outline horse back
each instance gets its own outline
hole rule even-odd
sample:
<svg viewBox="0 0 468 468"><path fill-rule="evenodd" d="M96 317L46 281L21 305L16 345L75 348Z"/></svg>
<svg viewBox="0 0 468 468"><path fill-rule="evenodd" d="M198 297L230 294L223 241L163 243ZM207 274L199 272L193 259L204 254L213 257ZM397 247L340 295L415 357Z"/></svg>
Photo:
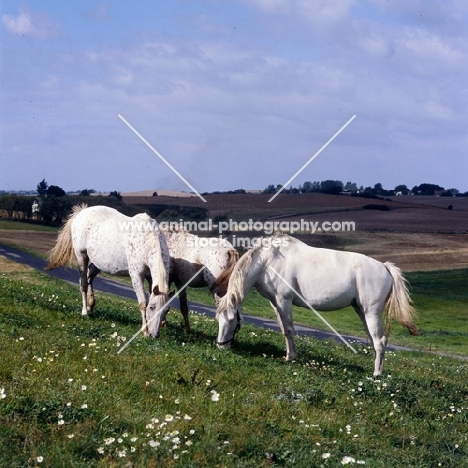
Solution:
<svg viewBox="0 0 468 468"><path fill-rule="evenodd" d="M358 253L311 247L295 239L289 245L280 247L276 255L272 251L272 257L270 265L282 271L282 276L312 305L320 310L332 310L345 307L355 302L371 302L390 292L392 282L391 277L383 263ZM297 294L289 293L297 305L304 306L302 300L297 298ZM290 288L282 282L279 286L282 292Z"/></svg>

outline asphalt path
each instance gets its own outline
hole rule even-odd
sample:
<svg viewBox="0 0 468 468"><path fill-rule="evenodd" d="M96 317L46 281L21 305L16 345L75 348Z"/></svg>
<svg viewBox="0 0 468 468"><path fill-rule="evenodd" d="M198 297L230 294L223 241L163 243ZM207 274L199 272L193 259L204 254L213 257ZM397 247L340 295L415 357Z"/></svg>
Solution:
<svg viewBox="0 0 468 468"><path fill-rule="evenodd" d="M16 262L27 265L33 268L65 281L78 285L79 277L77 269L69 268L57 268L46 272L45 268L48 263L43 259L36 256L11 247L0 244L0 254ZM365 345L370 343L366 340L359 337L345 335L341 335L341 338L333 332L329 332L295 324L295 335L313 337L320 340L332 339L343 344L343 339L352 346L354 344ZM93 281L94 290L132 299L136 300L136 296L132 288L116 281L98 276ZM280 329L277 321L259 317L243 314L245 322L261 328L269 329L280 332ZM216 309L212 307L196 303L189 301L189 310L214 318ZM389 344L386 350L401 351L416 351L411 348ZM179 309L179 303L176 298L170 305L174 308Z"/></svg>

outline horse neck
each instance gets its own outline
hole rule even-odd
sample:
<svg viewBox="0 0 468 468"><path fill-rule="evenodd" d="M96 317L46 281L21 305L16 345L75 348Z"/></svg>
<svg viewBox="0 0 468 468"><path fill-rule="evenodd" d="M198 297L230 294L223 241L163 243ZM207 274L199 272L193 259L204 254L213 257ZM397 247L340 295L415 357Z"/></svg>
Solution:
<svg viewBox="0 0 468 468"><path fill-rule="evenodd" d="M259 282L260 278L264 272L266 260L261 249L253 254L250 267L244 278L244 296Z"/></svg>
<svg viewBox="0 0 468 468"><path fill-rule="evenodd" d="M242 280L237 283L237 295L240 303L242 303L250 290L257 284L263 272L264 268L265 260L260 251L256 251L251 254L250 264L241 275ZM240 277L236 275L238 278Z"/></svg>

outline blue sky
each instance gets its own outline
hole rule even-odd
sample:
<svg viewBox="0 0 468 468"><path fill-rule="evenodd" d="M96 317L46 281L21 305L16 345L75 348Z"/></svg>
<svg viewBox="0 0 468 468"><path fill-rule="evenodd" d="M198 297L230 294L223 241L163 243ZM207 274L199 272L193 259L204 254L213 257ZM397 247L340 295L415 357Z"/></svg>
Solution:
<svg viewBox="0 0 468 468"><path fill-rule="evenodd" d="M461 0L236 0L179 0L98 2L3 1L0 10L1 69L0 190L30 190L42 179L67 190L134 191L151 189L190 190L118 117L119 113L200 192L241 188L256 189L286 182L329 138L355 114L357 118L292 183L295 187L306 180L340 179L368 186L380 182L387 190L403 183L410 187L427 181L468 192L468 89L468 4Z"/></svg>

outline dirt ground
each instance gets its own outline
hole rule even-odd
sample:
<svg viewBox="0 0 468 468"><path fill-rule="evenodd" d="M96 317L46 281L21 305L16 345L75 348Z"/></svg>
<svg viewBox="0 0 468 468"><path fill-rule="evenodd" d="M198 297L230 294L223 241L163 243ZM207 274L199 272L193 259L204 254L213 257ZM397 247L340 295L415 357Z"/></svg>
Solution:
<svg viewBox="0 0 468 468"><path fill-rule="evenodd" d="M404 271L422 271L452 269L468 268L468 234L404 233L366 233L360 232L350 237L355 242L345 250L360 252L383 262L389 261L394 263Z"/></svg>
<svg viewBox="0 0 468 468"><path fill-rule="evenodd" d="M23 272L29 271L32 269L31 268L27 266L8 259L7 258L0 255L0 272L3 273L18 272L25 271Z"/></svg>
<svg viewBox="0 0 468 468"><path fill-rule="evenodd" d="M204 206L209 209L211 218L216 214L235 215L244 219L267 219L281 221L298 221L302 219L316 222L355 221L355 232L321 233L314 239L313 234L306 234L299 237L309 244L359 252L383 261L391 261L405 271L468 268L468 197L455 198L411 196L381 200L365 199L357 197L318 194L280 195L270 209L268 201L271 195L262 194L208 195L208 203L204 204L198 197L174 198L161 196L155 197L124 197L126 203L175 203L187 206ZM0 243L5 243L34 251L44 255L55 245L57 233L22 230L0 230ZM386 205L388 211L362 208L367 204ZM327 245L329 239L334 240ZM297 215L298 212L307 214Z"/></svg>
<svg viewBox="0 0 468 468"><path fill-rule="evenodd" d="M54 247L57 237L57 232L51 232L20 230L0 230L0 243L5 243L5 244L29 250L40 253L42 255L46 256L48 251Z"/></svg>
<svg viewBox="0 0 468 468"><path fill-rule="evenodd" d="M343 238L346 250L358 252L373 257L380 261L392 261L404 271L411 271L434 270L468 268L468 234L428 233L382 232L373 232L357 231L353 233L346 233L340 234ZM55 245L57 234L52 232L0 230L0 242L34 251L44 255ZM5 271L6 265L3 261L0 265L0 272Z"/></svg>

